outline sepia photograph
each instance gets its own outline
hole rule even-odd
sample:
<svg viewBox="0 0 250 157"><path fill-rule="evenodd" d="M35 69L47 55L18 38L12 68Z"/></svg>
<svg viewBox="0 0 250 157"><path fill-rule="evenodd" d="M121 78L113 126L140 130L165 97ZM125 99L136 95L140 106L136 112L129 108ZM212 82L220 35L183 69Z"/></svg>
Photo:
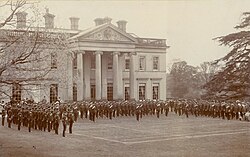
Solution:
<svg viewBox="0 0 250 157"><path fill-rule="evenodd" d="M96 0L0 0L0 157L245 157L250 156L250 24L250 0L244 0Z"/></svg>

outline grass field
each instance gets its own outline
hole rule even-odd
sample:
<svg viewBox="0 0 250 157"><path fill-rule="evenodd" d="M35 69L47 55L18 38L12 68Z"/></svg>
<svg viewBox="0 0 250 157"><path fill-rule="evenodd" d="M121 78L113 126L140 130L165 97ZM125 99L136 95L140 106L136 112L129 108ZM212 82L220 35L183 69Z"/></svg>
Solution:
<svg viewBox="0 0 250 157"><path fill-rule="evenodd" d="M172 156L191 157L245 157L250 156L250 123L234 120L226 120L203 117L195 117L191 116L188 118L170 113L168 117L162 115L159 119L154 116L147 116L142 118L139 122L133 117L120 117L112 120L106 119L99 119L94 123L86 119L80 120L73 125L73 134L68 134L68 129L66 137L62 137L62 128L58 136L52 132L33 131L29 133L27 128L21 128L21 131L18 131L16 126L9 128L0 126L0 157L88 157L168 157Z"/></svg>

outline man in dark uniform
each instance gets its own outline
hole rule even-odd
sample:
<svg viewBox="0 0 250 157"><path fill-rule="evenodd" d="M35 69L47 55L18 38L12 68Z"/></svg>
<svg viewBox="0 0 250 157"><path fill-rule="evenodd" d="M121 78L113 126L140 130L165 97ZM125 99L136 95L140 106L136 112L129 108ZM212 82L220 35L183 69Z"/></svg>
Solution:
<svg viewBox="0 0 250 157"><path fill-rule="evenodd" d="M17 121L18 119L18 130L20 130L23 117L21 112L19 110L18 115L17 119L18 117Z"/></svg>
<svg viewBox="0 0 250 157"><path fill-rule="evenodd" d="M188 116L190 108L188 103L186 102L185 108L184 111L186 115L186 118L190 117L189 116L189 114Z"/></svg>
<svg viewBox="0 0 250 157"><path fill-rule="evenodd" d="M159 118L161 109L160 104L159 102L156 106L158 106L156 108L157 118Z"/></svg>
<svg viewBox="0 0 250 157"><path fill-rule="evenodd" d="M60 118L59 113L56 113L55 117L54 118L54 124L55 134L58 134L59 125L60 121Z"/></svg>
<svg viewBox="0 0 250 157"><path fill-rule="evenodd" d="M3 109L2 112L2 126L4 126L5 119L6 113L5 109Z"/></svg>
<svg viewBox="0 0 250 157"><path fill-rule="evenodd" d="M63 132L63 137L65 137L66 128L67 126L67 117L66 113L63 113L62 116Z"/></svg>
<svg viewBox="0 0 250 157"><path fill-rule="evenodd" d="M12 119L13 117L12 113L12 109L10 107L7 112L7 117L8 127L11 128Z"/></svg>
<svg viewBox="0 0 250 157"><path fill-rule="evenodd" d="M31 110L29 111L28 120L28 129L30 133L31 131L31 130L33 119L33 114Z"/></svg>
<svg viewBox="0 0 250 157"><path fill-rule="evenodd" d="M136 117L137 121L139 121L140 115L141 110L139 104L136 108Z"/></svg>
<svg viewBox="0 0 250 157"><path fill-rule="evenodd" d="M71 111L67 113L69 114L68 115L69 129L69 133L72 134L72 129L74 121L74 119L72 111Z"/></svg>

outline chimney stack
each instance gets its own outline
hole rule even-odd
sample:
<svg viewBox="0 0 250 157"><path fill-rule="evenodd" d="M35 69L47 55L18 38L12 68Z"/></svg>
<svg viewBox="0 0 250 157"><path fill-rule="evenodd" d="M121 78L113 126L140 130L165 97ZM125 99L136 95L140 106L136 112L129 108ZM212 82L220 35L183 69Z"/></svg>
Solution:
<svg viewBox="0 0 250 157"><path fill-rule="evenodd" d="M123 20L119 20L118 22L117 20L118 28L124 31L125 33L126 31L126 27L127 21Z"/></svg>
<svg viewBox="0 0 250 157"><path fill-rule="evenodd" d="M54 28L54 19L55 15L49 13L49 9L47 7L46 9L46 13L43 17L45 18L45 28L50 29Z"/></svg>
<svg viewBox="0 0 250 157"><path fill-rule="evenodd" d="M103 23L111 23L112 19L108 17L104 17L106 18L103 18Z"/></svg>
<svg viewBox="0 0 250 157"><path fill-rule="evenodd" d="M97 18L93 21L95 22L95 26L96 26L100 25L104 23L102 18Z"/></svg>
<svg viewBox="0 0 250 157"><path fill-rule="evenodd" d="M78 30L78 26L79 18L75 17L70 17L69 20L70 18L71 25L71 29L74 30Z"/></svg>
<svg viewBox="0 0 250 157"><path fill-rule="evenodd" d="M27 13L25 12L18 12L16 13L17 19L17 23L16 27L17 29L21 29L26 27L26 19Z"/></svg>
<svg viewBox="0 0 250 157"><path fill-rule="evenodd" d="M104 17L106 18L96 18L94 21L96 26L101 25L107 23L111 23L112 19L108 17Z"/></svg>

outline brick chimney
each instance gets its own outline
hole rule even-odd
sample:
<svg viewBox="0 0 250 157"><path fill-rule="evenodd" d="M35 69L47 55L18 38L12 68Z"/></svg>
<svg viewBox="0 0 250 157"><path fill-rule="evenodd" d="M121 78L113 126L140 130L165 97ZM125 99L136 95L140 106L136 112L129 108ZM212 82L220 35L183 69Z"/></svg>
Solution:
<svg viewBox="0 0 250 157"><path fill-rule="evenodd" d="M19 29L27 27L26 26L26 19L27 13L25 12L18 12L16 13L17 19L17 23L16 28Z"/></svg>
<svg viewBox="0 0 250 157"><path fill-rule="evenodd" d="M126 27L127 21L123 20L118 20L120 21L117 21L118 28L124 31L125 33L126 31Z"/></svg>
<svg viewBox="0 0 250 157"><path fill-rule="evenodd" d="M101 25L107 23L111 23L112 19L108 17L104 17L106 18L96 18L94 21L96 26Z"/></svg>
<svg viewBox="0 0 250 157"><path fill-rule="evenodd" d="M69 20L70 18L71 25L71 29L74 30L78 30L78 26L79 18L75 17L70 17Z"/></svg>
<svg viewBox="0 0 250 157"><path fill-rule="evenodd" d="M104 18L103 19L103 23L111 23L112 19L113 18L106 17Z"/></svg>
<svg viewBox="0 0 250 157"><path fill-rule="evenodd" d="M103 18L97 18L93 21L95 22L95 26L96 26L100 25L104 23L103 20Z"/></svg>
<svg viewBox="0 0 250 157"><path fill-rule="evenodd" d="M47 7L46 9L46 14L43 16L45 20L45 28L51 29L54 28L54 19L55 15L49 13L49 9Z"/></svg>

